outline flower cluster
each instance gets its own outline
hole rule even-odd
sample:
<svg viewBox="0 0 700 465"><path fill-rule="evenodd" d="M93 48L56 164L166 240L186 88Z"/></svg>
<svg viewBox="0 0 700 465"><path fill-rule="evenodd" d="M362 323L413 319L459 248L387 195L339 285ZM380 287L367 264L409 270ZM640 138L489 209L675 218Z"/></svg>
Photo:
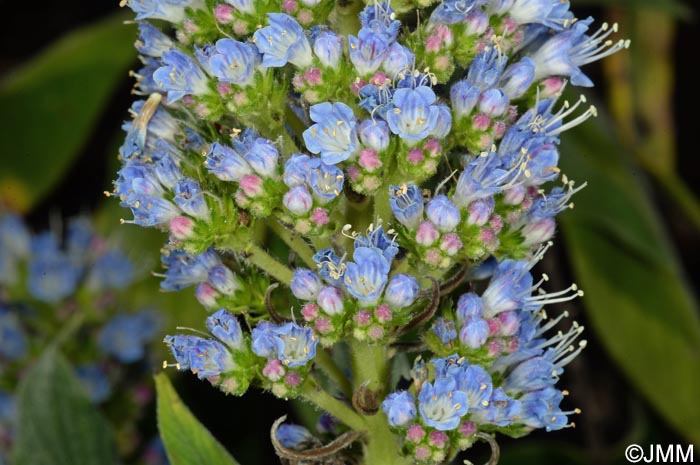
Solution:
<svg viewBox="0 0 700 465"><path fill-rule="evenodd" d="M232 1L156 0L126 2L139 22L138 48L144 67L136 73L135 93L146 98L133 105L113 194L133 213L132 223L168 232L162 288L171 291L194 285L198 299L213 314L206 320L210 335L172 335L166 339L180 370L189 369L226 392L241 395L251 384L283 397L305 396L354 429L381 427L364 421L382 405L397 440L382 445L400 460L442 463L485 433L522 434L534 428L558 429L567 425L567 413L559 410L562 393L553 385L565 366L581 351L572 345L582 330L577 326L548 339L543 335L562 319L547 320L542 306L564 302L581 294L576 287L548 294L530 273L556 232L556 216L572 206L572 198L586 183L575 185L558 168L560 136L597 114L583 96L573 104L559 100L565 85L592 86L581 67L627 47L629 41L610 39L619 27L604 24L592 31L593 19L576 19L565 0L406 0L359 2L288 0ZM414 366L414 382L405 392L388 385L387 363L395 354L417 350L433 363ZM297 460L290 452L319 446L305 429L279 428L275 449L282 458ZM373 464L379 436L369 432L364 461Z"/></svg>
<svg viewBox="0 0 700 465"><path fill-rule="evenodd" d="M157 339L163 322L159 314L150 309L126 311L141 304L129 296L144 275L114 239L98 235L88 217L71 218L64 227L32 233L19 216L2 213L0 217L0 362L3 368L0 378L0 459L11 449L16 414L14 390L26 375L31 364L65 328L76 327L81 337L71 338L62 344L62 351L75 366L75 373L89 399L96 405L110 404L129 412L128 416L135 420L141 410L152 401L152 392L147 380L153 368L149 355L151 343ZM141 446L141 440L135 437L132 443L119 452L129 456ZM119 418L123 423L123 413Z"/></svg>

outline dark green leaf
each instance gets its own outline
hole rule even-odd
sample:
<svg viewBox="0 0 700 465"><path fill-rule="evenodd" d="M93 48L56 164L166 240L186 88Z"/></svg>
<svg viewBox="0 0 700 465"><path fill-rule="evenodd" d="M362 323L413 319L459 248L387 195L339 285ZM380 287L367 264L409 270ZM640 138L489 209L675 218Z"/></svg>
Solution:
<svg viewBox="0 0 700 465"><path fill-rule="evenodd" d="M19 389L19 420L17 438L14 448L14 465L114 465L118 463L110 429L105 421L83 393L82 387L74 376L71 367L55 349L49 348L27 375Z"/></svg>
<svg viewBox="0 0 700 465"><path fill-rule="evenodd" d="M658 214L642 183L641 170L630 165L623 151L599 122L590 122L567 136L562 148L562 164L565 172L589 183L589 187L576 195L576 210L562 214L562 225L566 243L579 283L586 293L583 300L595 331L623 371L667 421L690 439L700 440L700 411L697 407L697 395L700 390L700 324L697 307Z"/></svg>
<svg viewBox="0 0 700 465"><path fill-rule="evenodd" d="M126 72L135 59L133 44L135 37L135 26L122 24L128 16L118 15L75 31L58 41L24 66L9 75L0 85L0 116L5 136L0 139L0 151L3 155L3 168L0 174L0 201L20 209L27 209L46 195L61 178L77 154L84 150L89 136L118 85L125 80Z"/></svg>
<svg viewBox="0 0 700 465"><path fill-rule="evenodd" d="M171 465L190 465L195 464L218 465L234 465L238 464L226 450L194 416L181 400L172 386L167 376L162 373L155 377L157 392L157 414L160 433Z"/></svg>

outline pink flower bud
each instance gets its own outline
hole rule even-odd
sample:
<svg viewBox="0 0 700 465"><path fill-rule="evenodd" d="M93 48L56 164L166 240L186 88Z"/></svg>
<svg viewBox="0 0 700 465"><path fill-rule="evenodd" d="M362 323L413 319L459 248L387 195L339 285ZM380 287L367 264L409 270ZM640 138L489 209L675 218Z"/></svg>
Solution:
<svg viewBox="0 0 700 465"><path fill-rule="evenodd" d="M431 222L427 221L422 221L418 227L418 230L416 234L416 240L420 245L427 246L432 246L439 237L439 233L435 227Z"/></svg>
<svg viewBox="0 0 700 465"><path fill-rule="evenodd" d="M169 224L170 232L173 237L178 240L184 240L192 237L194 226L194 222L189 218L181 216L176 216L171 220Z"/></svg>
<svg viewBox="0 0 700 465"><path fill-rule="evenodd" d="M218 4L214 9L214 15L217 22L221 24L227 24L233 21L233 13L234 9L232 6L225 4Z"/></svg>

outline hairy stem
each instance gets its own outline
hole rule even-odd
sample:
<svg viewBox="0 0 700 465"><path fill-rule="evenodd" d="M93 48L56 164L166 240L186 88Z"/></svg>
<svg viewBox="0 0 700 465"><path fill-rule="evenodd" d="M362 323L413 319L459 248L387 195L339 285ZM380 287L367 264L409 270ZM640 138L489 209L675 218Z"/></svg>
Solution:
<svg viewBox="0 0 700 465"><path fill-rule="evenodd" d="M306 242L302 237L294 233L276 220L271 220L268 224L274 233L283 240L298 257L308 266L312 269L315 269L315 263L313 260L314 251Z"/></svg>
<svg viewBox="0 0 700 465"><path fill-rule="evenodd" d="M260 247L251 242L246 245L243 251L246 254L245 259L250 263L267 273L281 283L289 286L293 276L293 272L286 266L273 257Z"/></svg>
<svg viewBox="0 0 700 465"><path fill-rule="evenodd" d="M347 404L333 397L321 388L313 378L309 378L304 384L302 390L303 397L323 410L329 413L346 425L356 431L363 431L367 429L362 417L358 414Z"/></svg>
<svg viewBox="0 0 700 465"><path fill-rule="evenodd" d="M334 361L329 353L322 349L317 351L314 361L317 366L340 388L344 395L348 398L352 398L352 388L351 383Z"/></svg>
<svg viewBox="0 0 700 465"><path fill-rule="evenodd" d="M389 363L386 345L371 345L358 341L352 341L350 345L352 356L353 377L355 389L363 385L377 394L379 400L386 395ZM401 456L398 438L391 432L386 415L381 411L373 415L364 417L367 433L367 440L364 450L364 465L405 465L411 461Z"/></svg>

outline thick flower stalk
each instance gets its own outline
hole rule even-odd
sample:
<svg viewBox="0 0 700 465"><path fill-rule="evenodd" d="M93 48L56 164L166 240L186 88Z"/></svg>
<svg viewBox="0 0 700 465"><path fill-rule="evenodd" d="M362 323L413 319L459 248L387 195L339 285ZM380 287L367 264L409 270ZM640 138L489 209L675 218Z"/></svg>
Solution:
<svg viewBox="0 0 700 465"><path fill-rule="evenodd" d="M535 279L532 269L544 254L556 232L556 215L572 207L572 197L586 184L570 181L558 168L560 136L597 113L582 95L574 104L560 100L565 85L593 86L581 67L629 46L628 41L611 39L618 25L593 27L593 19L576 19L567 1L499 0L369 2L155 0L126 2L139 20L138 50L144 67L135 73L137 96L119 155L122 165L112 193L133 215L122 222L161 229L169 236L163 255L165 291L194 286L197 298L211 314L206 320L207 334L179 334L166 337L178 369L189 370L226 392L240 396L253 385L282 398L302 396L332 416L339 425L320 429L340 436L327 446L302 427L274 424L272 445L282 458L296 461L341 459L349 454L364 464L445 463L479 439L498 433L519 436L539 427L552 431L572 425L569 416L578 411L561 404L565 393L555 383L586 342L576 342L583 328L560 329L565 313L549 320L545 307L583 295L574 285L562 291L545 290L547 278ZM408 354L415 362L411 375L391 376L395 360ZM345 447L358 439L363 448ZM340 354L350 347L350 362Z"/></svg>
<svg viewBox="0 0 700 465"><path fill-rule="evenodd" d="M0 213L0 367L0 461L10 456L17 419L15 390L41 353L51 345L57 345L75 367L75 373L91 403L120 414L110 415L120 435L129 436L120 449L121 456L132 456L152 438L138 437L127 423L138 421L142 411L153 402L153 393L148 381L156 362L149 355L164 325L161 315L152 308L139 308L145 304L132 298L132 294L147 275L142 263L132 260L115 239L98 234L87 217L72 218L67 223L63 234L60 227L33 234L18 216Z"/></svg>

